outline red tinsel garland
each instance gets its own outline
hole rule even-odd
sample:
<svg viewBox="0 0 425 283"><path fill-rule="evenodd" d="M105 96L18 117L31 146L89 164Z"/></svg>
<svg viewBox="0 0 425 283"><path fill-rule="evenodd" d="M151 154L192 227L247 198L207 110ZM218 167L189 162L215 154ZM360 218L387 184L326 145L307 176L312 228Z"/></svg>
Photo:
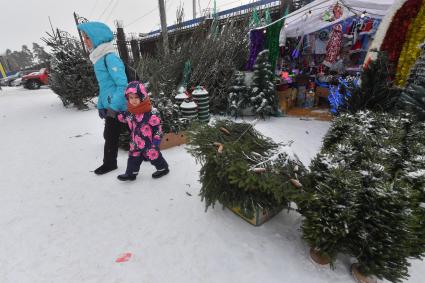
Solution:
<svg viewBox="0 0 425 283"><path fill-rule="evenodd" d="M399 57L403 47L408 30L410 25L416 17L422 4L423 0L407 0L403 5L395 14L391 23L388 29L384 40L381 46L381 50L387 52L390 60L394 63L397 63Z"/></svg>

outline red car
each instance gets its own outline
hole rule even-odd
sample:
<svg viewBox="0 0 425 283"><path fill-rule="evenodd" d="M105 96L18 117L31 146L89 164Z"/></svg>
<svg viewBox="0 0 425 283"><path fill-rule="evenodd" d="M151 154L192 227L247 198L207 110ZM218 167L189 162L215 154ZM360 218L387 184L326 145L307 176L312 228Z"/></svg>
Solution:
<svg viewBox="0 0 425 283"><path fill-rule="evenodd" d="M37 72L31 73L22 77L22 83L25 88L30 89L39 89L41 85L47 85L48 83L48 72L47 68L43 68Z"/></svg>

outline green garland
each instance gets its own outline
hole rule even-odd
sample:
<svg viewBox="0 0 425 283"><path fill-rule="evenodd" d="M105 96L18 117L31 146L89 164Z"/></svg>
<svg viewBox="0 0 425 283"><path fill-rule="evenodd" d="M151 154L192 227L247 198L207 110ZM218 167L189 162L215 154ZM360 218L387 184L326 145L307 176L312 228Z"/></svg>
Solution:
<svg viewBox="0 0 425 283"><path fill-rule="evenodd" d="M266 28L266 36L265 49L269 49L269 61L272 67L272 71L274 72L279 54L279 37L281 29L283 25L283 21L279 21L271 25Z"/></svg>

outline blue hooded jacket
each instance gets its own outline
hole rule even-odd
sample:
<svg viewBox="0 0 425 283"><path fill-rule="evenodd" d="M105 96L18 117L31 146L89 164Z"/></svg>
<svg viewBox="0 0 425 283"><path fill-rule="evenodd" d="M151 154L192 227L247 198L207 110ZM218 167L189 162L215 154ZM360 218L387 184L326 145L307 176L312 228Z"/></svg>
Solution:
<svg viewBox="0 0 425 283"><path fill-rule="evenodd" d="M109 52L98 58L94 63L94 70L99 86L99 96L97 106L98 109L105 109L109 108L115 111L123 111L127 110L127 102L124 94L127 84L127 78L125 72L125 67L121 59L112 51ZM93 48L92 52L101 44L112 42L113 38L113 34L109 27L102 23L98 22L88 22L78 25L78 29L83 32L89 37L93 44Z"/></svg>

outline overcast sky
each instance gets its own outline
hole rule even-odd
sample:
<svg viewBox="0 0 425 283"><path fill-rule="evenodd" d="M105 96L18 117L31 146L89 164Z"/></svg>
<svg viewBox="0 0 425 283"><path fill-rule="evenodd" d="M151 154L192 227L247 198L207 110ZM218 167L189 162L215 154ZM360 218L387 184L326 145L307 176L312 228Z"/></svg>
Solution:
<svg viewBox="0 0 425 283"><path fill-rule="evenodd" d="M49 15L53 26L67 31L77 36L73 14L74 11L90 20L102 21L106 23L114 30L114 21L118 19L123 21L126 33L131 32L147 32L159 28L160 24L158 6L158 0L41 0L0 0L0 21L1 25L0 50L0 54L4 53L7 48L14 50L20 50L22 45L25 44L32 48L32 42L42 43L40 38L46 36L45 32L50 30ZM167 25L175 24L176 14L176 9L180 3L184 3L185 16L185 20L192 19L192 0L166 0ZM220 11L251 2L250 0L216 0L217 6ZM212 8L214 0L197 0L197 7L199 15L199 4L201 9Z"/></svg>

